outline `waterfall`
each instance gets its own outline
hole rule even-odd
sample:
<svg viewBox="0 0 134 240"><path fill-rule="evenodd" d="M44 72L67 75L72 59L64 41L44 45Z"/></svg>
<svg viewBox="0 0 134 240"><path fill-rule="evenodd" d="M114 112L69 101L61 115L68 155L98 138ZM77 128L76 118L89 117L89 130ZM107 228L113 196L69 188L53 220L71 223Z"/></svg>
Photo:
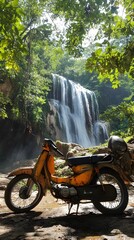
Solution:
<svg viewBox="0 0 134 240"><path fill-rule="evenodd" d="M103 142L108 138L108 135L105 124L99 121L99 114L98 103L94 92L86 89L79 84L74 83L74 82L63 77L58 75L53 74L53 79L52 90L49 96L50 111L47 117L47 124L51 135L53 139L58 139L62 141L69 142L78 143L84 147L88 147L98 145Z"/></svg>

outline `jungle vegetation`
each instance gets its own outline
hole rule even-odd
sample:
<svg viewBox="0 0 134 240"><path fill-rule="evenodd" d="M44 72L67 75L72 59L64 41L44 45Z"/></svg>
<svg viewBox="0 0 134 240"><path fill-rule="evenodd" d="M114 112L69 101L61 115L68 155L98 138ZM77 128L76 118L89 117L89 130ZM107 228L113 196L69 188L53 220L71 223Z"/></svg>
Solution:
<svg viewBox="0 0 134 240"><path fill-rule="evenodd" d="M47 105L47 96L51 87L51 73L57 73L80 83L85 87L95 91L99 100L101 116L104 120L109 121L111 125L111 131L119 133L121 135L134 135L134 72L134 2L131 0L89 0L26 0L0 0L0 91L0 119L16 119L25 124L30 122L33 127L42 131L43 127L43 122ZM9 81L12 89L9 93L2 90L1 86Z"/></svg>

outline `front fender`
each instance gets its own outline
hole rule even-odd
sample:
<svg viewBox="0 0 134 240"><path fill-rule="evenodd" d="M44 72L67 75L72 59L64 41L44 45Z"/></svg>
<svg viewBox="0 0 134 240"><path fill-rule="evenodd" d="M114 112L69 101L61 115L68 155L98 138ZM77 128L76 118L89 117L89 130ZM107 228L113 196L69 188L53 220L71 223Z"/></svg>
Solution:
<svg viewBox="0 0 134 240"><path fill-rule="evenodd" d="M9 177L15 176L23 174L27 174L31 176L33 171L33 168L31 167L26 167L22 168L18 168L12 171L8 176ZM38 181L40 184L42 188L42 190L45 196L46 193L47 185L46 181L45 176L41 174L39 177Z"/></svg>
<svg viewBox="0 0 134 240"><path fill-rule="evenodd" d="M26 167L22 168L18 168L12 171L8 176L8 177L15 176L22 174L26 174L31 175L33 170L33 168L31 167Z"/></svg>

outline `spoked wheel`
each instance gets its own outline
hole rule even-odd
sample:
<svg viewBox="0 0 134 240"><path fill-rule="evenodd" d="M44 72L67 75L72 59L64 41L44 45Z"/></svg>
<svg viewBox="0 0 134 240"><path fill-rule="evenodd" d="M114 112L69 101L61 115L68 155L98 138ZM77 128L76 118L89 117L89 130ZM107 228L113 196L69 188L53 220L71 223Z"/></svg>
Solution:
<svg viewBox="0 0 134 240"><path fill-rule="evenodd" d="M34 208L41 200L43 196L42 189L39 183L34 181L31 176L26 174L21 174L23 175L18 175L9 182L5 191L5 202L8 208L13 211L17 213L20 213L27 212ZM30 188L28 187L30 184Z"/></svg>
<svg viewBox="0 0 134 240"><path fill-rule="evenodd" d="M102 182L104 184L111 184L116 190L117 195L114 201L101 202L97 201L97 199L94 201L93 202L94 206L101 212L105 214L114 215L121 214L125 209L128 203L128 193L127 188L123 181L117 172L112 169L101 169L100 172L100 176L96 178L95 183L96 184L102 184L99 182ZM104 187L105 189L105 186Z"/></svg>

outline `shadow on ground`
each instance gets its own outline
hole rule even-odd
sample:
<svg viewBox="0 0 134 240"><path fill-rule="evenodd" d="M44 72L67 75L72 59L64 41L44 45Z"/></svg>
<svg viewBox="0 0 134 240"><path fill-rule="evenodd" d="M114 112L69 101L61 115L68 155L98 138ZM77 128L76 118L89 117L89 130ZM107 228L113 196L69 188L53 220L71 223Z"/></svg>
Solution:
<svg viewBox="0 0 134 240"><path fill-rule="evenodd" d="M128 218L124 215L120 216L113 216L111 217L100 214L96 214L92 213L80 215L70 215L66 216L61 213L59 209L55 209L55 213L54 211L52 216L51 213L51 208L45 216L45 212L35 212L33 211L26 214L22 214L4 213L0 213L0 218L1 226L3 227L3 232L1 231L0 239L3 240L7 239L10 240L24 240L49 239L53 240L62 239L66 240L73 239L84 239L84 238L94 236L98 237L99 240L101 236L108 236L104 239L115 239L115 236L119 236L119 234L124 235L132 239L134 238L134 218ZM6 228L6 233L4 230Z"/></svg>

